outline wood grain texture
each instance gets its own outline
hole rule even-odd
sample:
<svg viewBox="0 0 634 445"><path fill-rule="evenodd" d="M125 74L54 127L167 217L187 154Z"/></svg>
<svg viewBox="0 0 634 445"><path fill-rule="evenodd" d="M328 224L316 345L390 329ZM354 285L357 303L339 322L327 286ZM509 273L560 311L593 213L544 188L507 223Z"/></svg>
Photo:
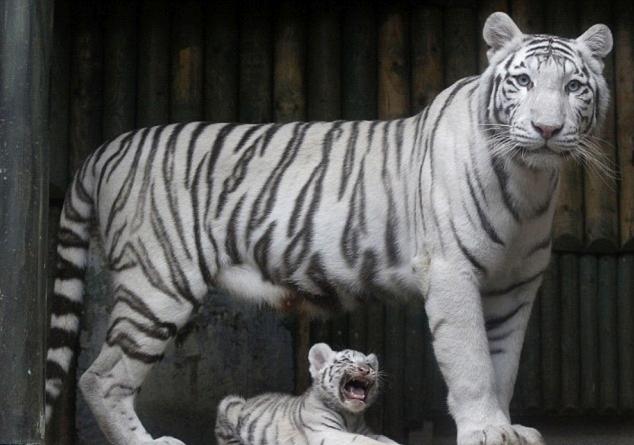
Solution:
<svg viewBox="0 0 634 445"><path fill-rule="evenodd" d="M382 12L378 30L378 113L380 119L392 119L406 116L410 110L409 57L408 22L405 9L399 2Z"/></svg>
<svg viewBox="0 0 634 445"><path fill-rule="evenodd" d="M509 0L511 16L522 32L527 34L542 33L546 33L544 15L545 6L544 3L548 0Z"/></svg>
<svg viewBox="0 0 634 445"><path fill-rule="evenodd" d="M580 257L579 263L580 273L579 277L580 315L580 340L581 380L581 396L580 405L583 410L592 410L598 406L598 383L599 367L598 336L598 322L597 318L598 308L598 265L596 255L585 255Z"/></svg>
<svg viewBox="0 0 634 445"><path fill-rule="evenodd" d="M618 355L617 326L617 297L616 293L617 275L617 264L616 257L611 255L601 255L598 259L598 310L599 366L599 407L603 412L614 413L618 407L618 370Z"/></svg>
<svg viewBox="0 0 634 445"><path fill-rule="evenodd" d="M48 102L53 15L53 3L48 0L7 0L0 3L0 153L0 165L2 169L0 193L0 354L0 392L2 399L0 422L0 443L13 444L21 443L44 444L44 430L41 424L44 414L44 396L46 291L48 176Z"/></svg>
<svg viewBox="0 0 634 445"><path fill-rule="evenodd" d="M329 121L339 119L341 115L341 22L340 9L336 1L324 1L317 3L311 3L309 10L308 72L308 105L307 115L309 120L322 120Z"/></svg>
<svg viewBox="0 0 634 445"><path fill-rule="evenodd" d="M170 36L170 10L168 0L145 0L139 5L138 32L138 42L137 109L137 127L143 127L168 123L169 117Z"/></svg>
<svg viewBox="0 0 634 445"><path fill-rule="evenodd" d="M222 0L207 4L205 30L204 90L204 107L205 119L214 122L233 122L238 120L239 45L239 16L236 2L232 0Z"/></svg>
<svg viewBox="0 0 634 445"><path fill-rule="evenodd" d="M171 122L187 122L199 120L203 118L203 28L203 5L201 0L188 0L172 5L171 67L170 118Z"/></svg>
<svg viewBox="0 0 634 445"><path fill-rule="evenodd" d="M560 406L561 386L561 325L560 316L561 312L560 289L560 255L555 253L552 257L550 266L545 274L542 287L541 308L541 357L542 397L543 409L549 412L557 410Z"/></svg>
<svg viewBox="0 0 634 445"><path fill-rule="evenodd" d="M69 79L70 71L71 23L70 17L71 13L71 0L57 0L55 4L53 37L52 46L50 79L49 112L50 155L49 174L50 182L49 193L51 199L59 200L63 199L69 180L69 158L68 147L69 143L70 83Z"/></svg>
<svg viewBox="0 0 634 445"><path fill-rule="evenodd" d="M71 81L70 151L69 156L71 172L80 166L86 156L96 149L102 141L103 79L103 35L98 8L98 4L90 2L77 2L74 9L74 29L72 46Z"/></svg>
<svg viewBox="0 0 634 445"><path fill-rule="evenodd" d="M115 0L107 3L104 31L104 85L103 138L107 140L135 127L137 64L137 4L124 0Z"/></svg>
<svg viewBox="0 0 634 445"><path fill-rule="evenodd" d="M481 33L478 29L477 18L477 10L474 2L457 2L460 4L444 8L444 30L443 34L444 46L444 59L445 63L444 80L445 86L449 86L461 78L477 74L478 70L478 44Z"/></svg>
<svg viewBox="0 0 634 445"><path fill-rule="evenodd" d="M271 12L269 1L242 0L241 5L240 62L239 104L239 121L244 122L257 123L271 121L273 116L272 89L273 61Z"/></svg>
<svg viewBox="0 0 634 445"><path fill-rule="evenodd" d="M419 112L433 100L442 90L444 86L443 41L442 36L443 16L442 9L438 6L428 4L416 3L411 12L411 58L412 84L411 88L412 112Z"/></svg>
<svg viewBox="0 0 634 445"><path fill-rule="evenodd" d="M280 3L277 12L274 47L274 121L287 122L301 120L305 120L306 113L305 56L305 20L304 7L296 2L287 0Z"/></svg>
<svg viewBox="0 0 634 445"><path fill-rule="evenodd" d="M573 412L577 410L579 405L580 381L580 343L579 334L580 330L579 280L578 257L574 254L564 254L560 257L561 301L561 407L565 412Z"/></svg>
<svg viewBox="0 0 634 445"><path fill-rule="evenodd" d="M618 262L617 305L618 309L617 314L618 329L619 381L619 406L621 410L628 412L634 411L634 296L634 255L630 254L626 254L619 257Z"/></svg>
<svg viewBox="0 0 634 445"><path fill-rule="evenodd" d="M616 116L619 168L620 177L619 190L620 204L619 208L620 228L620 242L621 248L629 251L634 250L634 124L634 82L631 77L634 70L634 7L630 1L618 0L615 5L615 31L614 35L616 86Z"/></svg>
<svg viewBox="0 0 634 445"><path fill-rule="evenodd" d="M343 11L342 26L342 80L342 118L352 120L376 118L377 112L377 34L374 8L372 3L362 0L347 1Z"/></svg>

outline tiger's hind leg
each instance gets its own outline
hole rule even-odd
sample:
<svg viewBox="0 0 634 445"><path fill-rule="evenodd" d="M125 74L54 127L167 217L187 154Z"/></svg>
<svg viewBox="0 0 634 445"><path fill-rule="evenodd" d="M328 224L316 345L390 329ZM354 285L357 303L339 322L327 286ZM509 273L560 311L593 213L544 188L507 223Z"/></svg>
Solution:
<svg viewBox="0 0 634 445"><path fill-rule="evenodd" d="M138 273L130 273L127 278L121 279L121 273L116 276L115 297L106 340L97 358L80 379L79 386L100 427L112 445L185 445L181 441L168 437L153 439L140 422L134 408L135 398L142 384L153 365L161 359L168 343L188 320L198 300L186 299L172 292L166 287L162 287L163 291L158 291L156 286L151 285L144 276Z"/></svg>

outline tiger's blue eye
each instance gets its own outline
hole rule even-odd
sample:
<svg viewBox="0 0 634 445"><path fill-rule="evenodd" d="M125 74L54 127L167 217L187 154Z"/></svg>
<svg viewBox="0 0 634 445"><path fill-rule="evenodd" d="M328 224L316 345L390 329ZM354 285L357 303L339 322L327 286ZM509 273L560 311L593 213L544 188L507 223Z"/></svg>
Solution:
<svg viewBox="0 0 634 445"><path fill-rule="evenodd" d="M577 91L581 88L581 84L578 80L572 79L566 86L566 88L568 92L573 92Z"/></svg>
<svg viewBox="0 0 634 445"><path fill-rule="evenodd" d="M530 77L526 74L521 74L517 76L516 75L516 80L519 85L523 87L529 86L531 82L531 81Z"/></svg>

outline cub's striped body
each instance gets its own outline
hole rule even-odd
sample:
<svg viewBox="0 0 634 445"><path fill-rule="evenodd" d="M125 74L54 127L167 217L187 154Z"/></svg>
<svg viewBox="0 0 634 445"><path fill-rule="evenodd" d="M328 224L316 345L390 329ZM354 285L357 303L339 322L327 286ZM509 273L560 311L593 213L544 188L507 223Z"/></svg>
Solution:
<svg viewBox="0 0 634 445"><path fill-rule="evenodd" d="M605 26L597 24L576 40L522 34L508 16L498 13L490 17L483 31L489 50L490 67L480 76L462 79L440 94L424 111L410 118L389 121L321 122L252 125L193 123L147 128L127 133L102 146L86 160L69 189L60 224L59 274L55 284L47 373L48 415L69 369L83 295L83 279L91 219L97 221L113 280L115 297L110 326L102 352L80 381L80 387L110 442L119 445L182 443L172 438L151 439L133 410L133 400L150 367L161 358L166 345L199 305L210 288L221 288L238 297L291 311L326 313L350 309L372 298L424 298L438 360L449 388L449 405L458 427L458 445L512 443L542 444L537 431L511 424L508 410L527 319L550 254L550 236L560 164L566 156L594 162L592 133L600 124L609 98L600 60L611 50L611 34Z"/></svg>
<svg viewBox="0 0 634 445"><path fill-rule="evenodd" d="M268 444L291 445L309 445L313 444L336 445L351 443L362 445L397 444L387 437L373 434L365 424L363 413L375 400L379 390L378 371L378 360L372 353L368 356L356 351L348 350L333 352L327 344L315 344L309 353L310 368L313 384L302 396L295 397L283 394L264 394L247 400L236 396L229 396L222 400L218 407L216 425L216 436L218 445L264 445Z"/></svg>

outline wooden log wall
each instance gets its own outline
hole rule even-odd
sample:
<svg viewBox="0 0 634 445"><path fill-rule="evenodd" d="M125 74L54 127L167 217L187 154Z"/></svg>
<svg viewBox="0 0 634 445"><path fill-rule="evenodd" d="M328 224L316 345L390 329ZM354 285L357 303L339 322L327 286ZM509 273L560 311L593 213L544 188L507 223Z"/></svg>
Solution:
<svg viewBox="0 0 634 445"><path fill-rule="evenodd" d="M491 11L507 11L526 32L550 32L575 37L596 21L608 24L615 34L615 51L606 59L606 74L613 96L599 147L616 174L610 177L571 163L564 170L554 233L556 253L533 312L513 405L518 413L606 413L634 411L634 180L634 15L631 2L586 0L580 3L569 0L535 1L523 0L384 1L312 2L313 6L288 0L253 1L151 0L104 1L56 0L51 79L51 203L58 208L69 178L82 159L104 140L127 129L170 122L196 120L253 122L311 120L398 118L421 111L441 90L461 77L475 74L487 67L486 52L480 29ZM296 390L302 390L308 383L305 355L310 344L324 339L336 347L350 347L378 353L386 372L386 389L378 406L370 413L371 423L400 441L425 418L445 413L444 387L429 344L424 309L419 304L405 307L375 304L328 322L296 321Z"/></svg>

